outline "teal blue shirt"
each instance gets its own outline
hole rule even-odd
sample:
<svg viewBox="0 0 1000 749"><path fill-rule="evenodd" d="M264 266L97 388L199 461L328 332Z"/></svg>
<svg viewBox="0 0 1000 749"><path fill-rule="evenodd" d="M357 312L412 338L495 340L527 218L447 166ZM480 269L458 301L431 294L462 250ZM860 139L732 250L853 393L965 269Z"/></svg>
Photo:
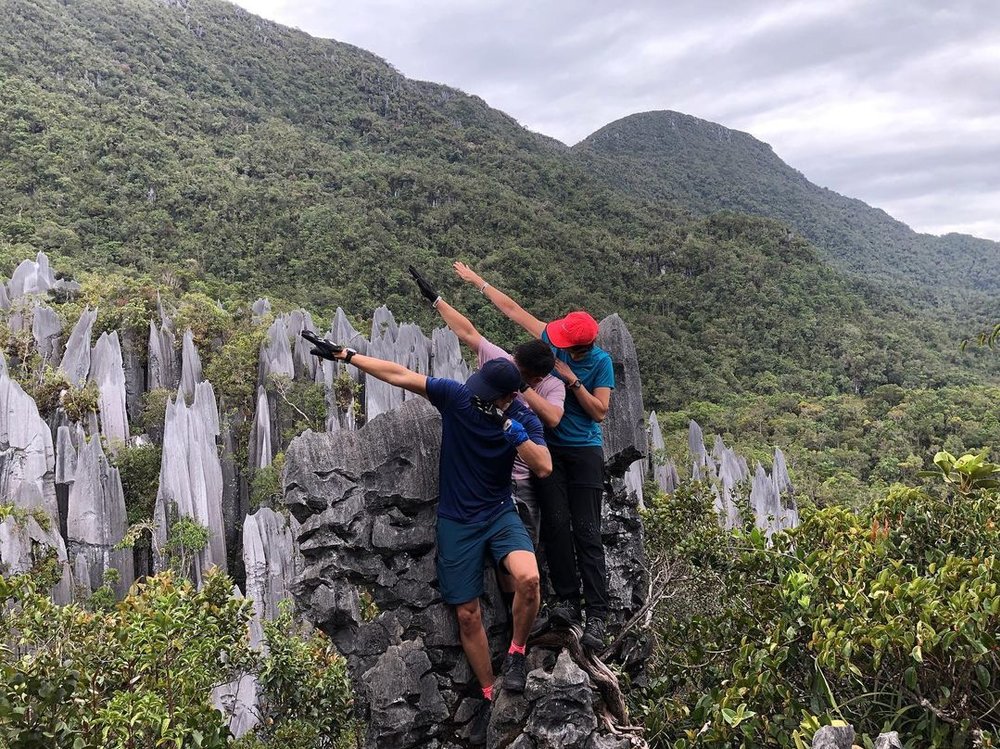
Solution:
<svg viewBox="0 0 1000 749"><path fill-rule="evenodd" d="M571 447L601 447L603 443L601 428L582 407L572 391L567 390L563 417L554 430L546 430L548 442L553 445ZM567 351L553 347L553 352L557 358L569 364L586 389L592 394L599 387L615 388L615 383L612 359L606 351L595 345L584 357L578 360L573 360ZM541 339L551 346L547 333L543 331Z"/></svg>

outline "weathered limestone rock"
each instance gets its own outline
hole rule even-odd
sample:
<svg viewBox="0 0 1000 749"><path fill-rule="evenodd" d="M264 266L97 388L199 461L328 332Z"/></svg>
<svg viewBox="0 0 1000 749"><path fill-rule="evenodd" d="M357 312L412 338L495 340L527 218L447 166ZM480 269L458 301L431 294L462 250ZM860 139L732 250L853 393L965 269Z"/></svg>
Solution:
<svg viewBox="0 0 1000 749"><path fill-rule="evenodd" d="M275 375L293 378L295 373L294 363L289 342L290 337L286 317L280 314L269 327L265 342L261 349L259 357L259 383L266 385L270 376Z"/></svg>
<svg viewBox="0 0 1000 749"><path fill-rule="evenodd" d="M854 743L855 733L855 729L851 726L824 726L817 730L813 737L811 746L815 749L851 749Z"/></svg>
<svg viewBox="0 0 1000 749"><path fill-rule="evenodd" d="M252 430L250 435L249 456L251 468L258 469L270 465L274 456L272 433L272 421L267 394L263 386L259 384L257 392L257 402Z"/></svg>
<svg viewBox="0 0 1000 749"><path fill-rule="evenodd" d="M180 379L180 370L177 357L176 340L172 325L167 317L161 313L161 324L158 328L154 322L150 321L148 348L147 384L149 390L158 389L173 389L178 386Z"/></svg>
<svg viewBox="0 0 1000 749"><path fill-rule="evenodd" d="M97 384L99 391L99 412L101 433L110 445L127 442L129 438L129 428L126 404L126 389L122 353L117 331L110 333L102 333L92 351L89 379Z"/></svg>
<svg viewBox="0 0 1000 749"><path fill-rule="evenodd" d="M114 586L117 597L123 598L135 577L132 552L128 549L114 550L113 546L121 541L127 527L126 509L119 470L110 465L102 449L100 438L94 437L80 447L72 485L69 491L67 519L67 538L70 554L77 558L84 557L87 563L87 587L90 592L103 584L105 571L112 567L118 570L120 578ZM83 583L83 570L77 569L77 577Z"/></svg>
<svg viewBox="0 0 1000 749"><path fill-rule="evenodd" d="M62 358L59 368L67 377L72 385L81 386L85 383L90 370L91 360L91 339L93 326L97 317L97 310L92 311L87 307L74 327L66 346L66 350Z"/></svg>
<svg viewBox="0 0 1000 749"><path fill-rule="evenodd" d="M228 725L234 739L239 739L259 724L258 711L259 689L259 683L255 675L245 673L234 681L215 687L211 694L212 703L228 720Z"/></svg>
<svg viewBox="0 0 1000 749"><path fill-rule="evenodd" d="M43 360L53 366L58 365L61 357L61 346L62 322L56 312L46 305L36 301L32 317L32 331L34 340L39 353Z"/></svg>
<svg viewBox="0 0 1000 749"><path fill-rule="evenodd" d="M398 407L404 402L404 391L366 374L365 383L365 413L368 420L373 419L379 415ZM397 349L394 334L398 332L398 327L387 310L388 321L373 323L373 333L368 352L371 356L399 363L400 353ZM384 329L385 333L373 334L377 329ZM385 308L376 311L377 313Z"/></svg>
<svg viewBox="0 0 1000 749"><path fill-rule="evenodd" d="M271 313L271 305L268 299L264 298L258 298L253 304L251 308L252 316L252 320L255 325L260 323Z"/></svg>
<svg viewBox="0 0 1000 749"><path fill-rule="evenodd" d="M123 366L125 401L128 418L133 421L139 418L141 413L142 397L146 390L146 364L144 360L140 342L135 332L129 329L124 329L121 335L121 351Z"/></svg>
<svg viewBox="0 0 1000 749"><path fill-rule="evenodd" d="M509 746L521 735L528 738L520 745L537 749L590 749L597 730L598 721L593 709L594 697L587 674L575 664L566 651L562 651L550 669L536 668L530 672L524 694L520 696L502 693L496 701L486 744L491 749L502 749Z"/></svg>
<svg viewBox="0 0 1000 749"><path fill-rule="evenodd" d="M673 493L679 484L676 467L671 459L666 457L665 450L665 445L658 419L655 411L651 411L649 415L649 457L653 480L664 493Z"/></svg>
<svg viewBox="0 0 1000 749"><path fill-rule="evenodd" d="M689 426L689 449L693 459L692 479L710 482L716 499L716 509L725 528L735 528L742 524L739 502L741 496L746 497L754 514L755 524L770 537L774 532L798 526L799 518L792 485L781 449L776 449L772 472L770 476L759 462L753 474L749 470L746 459L724 444L717 435L711 455L705 448L702 428L692 420ZM745 492L749 483L749 497Z"/></svg>
<svg viewBox="0 0 1000 749"><path fill-rule="evenodd" d="M252 600L254 615L250 624L251 646L260 648L263 643L262 622L275 619L278 614L280 601L291 600L291 589L295 574L294 560L297 556L289 518L265 506L245 518L243 528L243 555L246 571L246 597Z"/></svg>
<svg viewBox="0 0 1000 749"><path fill-rule="evenodd" d="M188 329L184 333L182 345L182 360L179 392L183 394L184 398L189 401L194 397L197 385L202 382L202 367L200 356L194 343L192 330Z"/></svg>
<svg viewBox="0 0 1000 749"><path fill-rule="evenodd" d="M647 453L646 427L638 360L633 339L621 318L616 313L601 321L597 344L610 354L613 362L616 384L606 417L602 423L605 459L609 472L623 474L634 461L642 459Z"/></svg>
<svg viewBox="0 0 1000 749"><path fill-rule="evenodd" d="M0 309L5 310L9 310L11 307L11 301L8 294L6 283L0 283Z"/></svg>
<svg viewBox="0 0 1000 749"><path fill-rule="evenodd" d="M16 268L8 285L10 299L16 299L28 294L45 294L56 285L56 279L49 265L48 257L42 252L38 252L35 261L28 259L21 262Z"/></svg>
<svg viewBox="0 0 1000 749"><path fill-rule="evenodd" d="M56 523L59 515L54 486L54 453L51 430L39 414L35 401L7 374L5 361L0 369L0 498L23 509L40 508Z"/></svg>
<svg viewBox="0 0 1000 749"><path fill-rule="evenodd" d="M200 582L203 572L214 564L226 570L227 562L222 510L223 476L216 440L220 432L218 412L213 388L209 382L201 382L194 386L194 396L191 405L187 405L179 390L177 400L167 401L159 489L156 502L154 519L158 527L158 540L160 547L166 542L169 526L178 517L190 517L209 530L209 544L198 556L194 568L195 579Z"/></svg>
<svg viewBox="0 0 1000 749"><path fill-rule="evenodd" d="M876 739L874 745L874 749L903 749L901 740L898 732L892 731L893 732L881 733Z"/></svg>
<svg viewBox="0 0 1000 749"><path fill-rule="evenodd" d="M306 310L296 310L289 314L288 330L292 340L292 353L294 377L298 380L310 382L315 380L318 359L310 353L312 347L310 343L301 337L300 333L304 330L314 330L314 324L311 316Z"/></svg>
<svg viewBox="0 0 1000 749"><path fill-rule="evenodd" d="M432 333L432 345L431 376L465 382L471 373L463 358L459 339L449 328L437 328Z"/></svg>

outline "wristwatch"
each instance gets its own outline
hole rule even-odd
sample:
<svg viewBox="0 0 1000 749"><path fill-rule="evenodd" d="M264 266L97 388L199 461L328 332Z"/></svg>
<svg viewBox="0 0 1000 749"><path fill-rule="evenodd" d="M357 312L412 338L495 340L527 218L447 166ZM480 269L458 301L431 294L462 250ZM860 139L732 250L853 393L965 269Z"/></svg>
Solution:
<svg viewBox="0 0 1000 749"><path fill-rule="evenodd" d="M581 388L583 384L581 380L577 378L574 382L569 385L569 388L575 390Z"/></svg>
<svg viewBox="0 0 1000 749"><path fill-rule="evenodd" d="M355 349L347 347L344 348L345 354L343 361L346 364L350 364L353 357L355 355L358 353Z"/></svg>
<svg viewBox="0 0 1000 749"><path fill-rule="evenodd" d="M528 383L524 380L522 380L520 384L518 389L520 393L523 393L530 387Z"/></svg>

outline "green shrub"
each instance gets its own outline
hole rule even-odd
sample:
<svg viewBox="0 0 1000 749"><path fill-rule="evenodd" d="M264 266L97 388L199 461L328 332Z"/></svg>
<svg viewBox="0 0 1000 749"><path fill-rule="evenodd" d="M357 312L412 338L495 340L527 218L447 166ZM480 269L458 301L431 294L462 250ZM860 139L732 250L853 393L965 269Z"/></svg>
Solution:
<svg viewBox="0 0 1000 749"><path fill-rule="evenodd" d="M0 580L0 601L17 601L19 605L5 609L0 618L0 638L9 643L12 630L18 632L18 646L0 648L0 740L20 749L49 747L146 749L155 746L199 746L211 749L226 748L228 731L219 712L210 703L211 688L250 661L246 632L250 604L231 598L231 581L220 572L207 575L201 590L167 572L138 584L133 593L116 605L103 605L90 612L77 605L56 606L29 576Z"/></svg>
<svg viewBox="0 0 1000 749"><path fill-rule="evenodd" d="M659 747L804 746L819 725L842 719L870 737L884 730L897 730L915 746L991 746L1000 729L995 707L1000 701L1000 559L1000 501L989 484L966 488L956 481L957 492L895 487L861 512L838 507L804 511L800 528L774 537L770 545L759 531L720 534L713 530L706 496L655 498L650 512L649 535L652 550L689 570L669 604L662 607L655 627L661 636L651 670L652 679L635 705ZM988 482L986 462L968 456L941 462L949 469L964 465Z"/></svg>
<svg viewBox="0 0 1000 749"><path fill-rule="evenodd" d="M152 444L131 446L121 446L112 459L120 472L127 513L127 521L129 525L143 521L152 519L154 506L159 484L159 475L162 452L162 447Z"/></svg>
<svg viewBox="0 0 1000 749"><path fill-rule="evenodd" d="M255 471L251 480L250 491L250 505L253 510L266 506L276 510L280 507L283 491L281 476L284 465L284 454L279 452L274 458L271 464Z"/></svg>
<svg viewBox="0 0 1000 749"><path fill-rule="evenodd" d="M352 716L353 700L345 659L339 655L330 640L318 631L307 632L295 624L289 606L285 605L277 620L263 624L269 651L258 674L263 694L261 706L261 726L254 732L259 745L285 749L336 749L354 746L357 727Z"/></svg>

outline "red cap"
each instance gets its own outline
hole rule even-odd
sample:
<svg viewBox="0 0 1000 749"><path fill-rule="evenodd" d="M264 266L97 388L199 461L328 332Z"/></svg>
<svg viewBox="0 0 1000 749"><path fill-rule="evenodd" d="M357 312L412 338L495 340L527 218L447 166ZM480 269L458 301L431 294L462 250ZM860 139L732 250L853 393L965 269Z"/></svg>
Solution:
<svg viewBox="0 0 1000 749"><path fill-rule="evenodd" d="M557 348L566 348L591 344L596 340L599 330L598 324L591 315L583 311L571 312L571 313L560 319L549 322L545 329L551 344Z"/></svg>

